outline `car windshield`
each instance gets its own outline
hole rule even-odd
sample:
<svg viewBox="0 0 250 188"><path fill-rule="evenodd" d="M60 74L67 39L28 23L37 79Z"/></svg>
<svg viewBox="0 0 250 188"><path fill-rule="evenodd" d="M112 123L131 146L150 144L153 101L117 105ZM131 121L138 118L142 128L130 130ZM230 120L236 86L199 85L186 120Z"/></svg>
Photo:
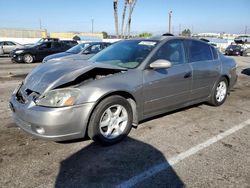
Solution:
<svg viewBox="0 0 250 188"><path fill-rule="evenodd" d="M144 61L144 60L156 45L159 41L151 40L125 40L112 45L108 47L91 58L88 60L97 63L104 63L126 68L136 68L140 63Z"/></svg>
<svg viewBox="0 0 250 188"><path fill-rule="evenodd" d="M89 43L81 43L83 44L79 44L73 47L66 51L66 52L76 54L80 53L83 49L90 45Z"/></svg>

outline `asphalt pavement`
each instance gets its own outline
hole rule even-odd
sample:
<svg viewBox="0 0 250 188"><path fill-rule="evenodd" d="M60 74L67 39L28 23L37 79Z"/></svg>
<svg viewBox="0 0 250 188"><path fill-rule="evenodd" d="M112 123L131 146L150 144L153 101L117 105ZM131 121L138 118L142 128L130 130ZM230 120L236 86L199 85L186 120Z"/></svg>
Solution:
<svg viewBox="0 0 250 188"><path fill-rule="evenodd" d="M238 81L224 105L217 107L213 107L206 104L199 104L156 117L141 123L137 129L132 129L127 139L113 146L103 147L89 140L82 140L60 143L33 138L15 126L11 117L11 112L8 106L8 101L13 90L24 78L27 73L40 64L13 64L8 57L0 58L0 187L47 187L142 187L233 187L250 187L250 61L250 57L234 57L237 62Z"/></svg>

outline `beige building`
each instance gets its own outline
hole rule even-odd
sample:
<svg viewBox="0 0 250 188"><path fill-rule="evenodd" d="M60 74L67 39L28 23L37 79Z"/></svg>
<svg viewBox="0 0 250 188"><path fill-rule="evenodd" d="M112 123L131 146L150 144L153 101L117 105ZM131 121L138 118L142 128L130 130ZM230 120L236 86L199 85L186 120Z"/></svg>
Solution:
<svg viewBox="0 0 250 188"><path fill-rule="evenodd" d="M75 36L77 35L80 36L97 37L101 39L103 39L103 35L102 33L94 32L96 33L86 32L51 32L50 35L50 37L54 38L67 39L71 39Z"/></svg>
<svg viewBox="0 0 250 188"><path fill-rule="evenodd" d="M4 28L0 28L0 37L9 38L43 38L48 36L47 30L45 29L36 29L38 30L32 29L14 29Z"/></svg>

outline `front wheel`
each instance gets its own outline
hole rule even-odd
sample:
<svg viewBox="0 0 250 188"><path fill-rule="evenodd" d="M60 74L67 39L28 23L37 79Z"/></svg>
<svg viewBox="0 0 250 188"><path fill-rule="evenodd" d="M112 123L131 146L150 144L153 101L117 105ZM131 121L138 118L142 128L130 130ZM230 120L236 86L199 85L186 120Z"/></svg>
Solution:
<svg viewBox="0 0 250 188"><path fill-rule="evenodd" d="M90 119L88 129L88 136L92 139L104 145L110 145L114 144L118 142L128 135L131 129L133 116L132 109L128 101L124 98L120 96L112 96L105 99L98 104L93 113Z"/></svg>
<svg viewBox="0 0 250 188"><path fill-rule="evenodd" d="M30 64L28 63L33 63L34 59L32 55L30 54L26 54L23 56L23 60L24 62Z"/></svg>
<svg viewBox="0 0 250 188"><path fill-rule="evenodd" d="M218 106L222 105L225 101L227 97L228 91L228 82L226 78L224 77L220 79L216 84L214 89L213 89L209 103L213 105L214 106Z"/></svg>

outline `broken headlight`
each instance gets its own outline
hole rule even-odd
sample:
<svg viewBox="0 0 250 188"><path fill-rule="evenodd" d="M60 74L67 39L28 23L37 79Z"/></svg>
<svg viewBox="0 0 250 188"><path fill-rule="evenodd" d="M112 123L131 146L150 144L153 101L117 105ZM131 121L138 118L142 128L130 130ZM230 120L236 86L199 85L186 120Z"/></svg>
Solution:
<svg viewBox="0 0 250 188"><path fill-rule="evenodd" d="M61 89L58 89L52 90L46 93L41 97L36 100L35 102L38 106L53 107L61 107L70 106L74 105L77 99L80 94L80 90L75 88L65 88Z"/></svg>

